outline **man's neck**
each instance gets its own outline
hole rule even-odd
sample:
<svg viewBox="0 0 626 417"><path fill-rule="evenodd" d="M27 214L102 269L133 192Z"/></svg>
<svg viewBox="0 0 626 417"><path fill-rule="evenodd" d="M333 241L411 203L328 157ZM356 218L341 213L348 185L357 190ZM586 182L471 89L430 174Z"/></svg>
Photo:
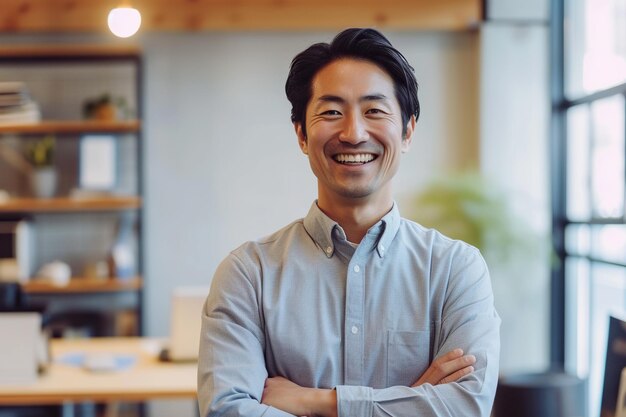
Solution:
<svg viewBox="0 0 626 417"><path fill-rule="evenodd" d="M362 239L370 228L375 224L390 211L393 205L393 200L390 198L385 201L379 201L374 204L370 201L338 201L335 199L326 199L319 195L318 202L318 207L329 217L340 225L344 231L348 240L353 243L360 243Z"/></svg>

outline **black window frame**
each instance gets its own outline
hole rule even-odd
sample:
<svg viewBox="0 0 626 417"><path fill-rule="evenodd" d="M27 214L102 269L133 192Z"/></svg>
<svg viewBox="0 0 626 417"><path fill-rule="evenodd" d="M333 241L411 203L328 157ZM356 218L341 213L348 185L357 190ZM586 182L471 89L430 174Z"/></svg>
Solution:
<svg viewBox="0 0 626 417"><path fill-rule="evenodd" d="M583 104L589 104L605 98L622 95L626 102L626 83L571 99L568 99L565 89L565 80L567 68L565 66L565 23L567 18L565 8L565 0L551 0L550 33L551 128L550 139L550 161L552 217L552 240L557 262L553 263L550 286L551 292L550 314L551 318L550 331L550 362L553 369L565 370L566 361L566 323L568 319L566 315L566 276L565 265L568 258L582 258L594 263L617 266L626 269L626 264L614 262L567 252L565 244L565 232L568 225L578 224L587 225L608 225L613 224L626 225L626 214L620 218L594 219L593 217L587 221L576 221L567 217L567 165L568 137L566 115L568 109ZM623 116L626 121L626 108ZM624 176L626 184L626 167ZM624 151L626 161L626 145Z"/></svg>

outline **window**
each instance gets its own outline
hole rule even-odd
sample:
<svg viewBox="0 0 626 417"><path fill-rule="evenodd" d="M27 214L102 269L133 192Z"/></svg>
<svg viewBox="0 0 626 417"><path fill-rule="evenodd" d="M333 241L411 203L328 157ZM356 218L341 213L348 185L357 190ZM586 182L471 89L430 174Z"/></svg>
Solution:
<svg viewBox="0 0 626 417"><path fill-rule="evenodd" d="M569 371L589 380L588 417L599 417L609 315L626 318L626 215L625 211L626 145L626 2L622 0L554 0L553 5L553 139L553 219L554 241L560 261L553 274L553 304L563 311L553 310L553 344L562 344L552 348L552 361L561 364Z"/></svg>
<svg viewBox="0 0 626 417"><path fill-rule="evenodd" d="M565 40L564 47L566 68L565 73L565 83L566 95L571 98L607 89L626 82L626 26L624 21L626 13L626 3L622 0L565 0Z"/></svg>

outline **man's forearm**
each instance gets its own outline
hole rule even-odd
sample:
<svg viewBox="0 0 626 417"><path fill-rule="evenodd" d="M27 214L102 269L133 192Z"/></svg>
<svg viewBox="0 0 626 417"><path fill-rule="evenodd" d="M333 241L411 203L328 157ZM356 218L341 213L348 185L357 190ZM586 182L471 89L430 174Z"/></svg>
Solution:
<svg viewBox="0 0 626 417"><path fill-rule="evenodd" d="M262 403L279 409L297 416L306 416L337 417L337 400L336 391L329 389L323 389L303 387L296 384L285 378L279 377L267 378L263 393Z"/></svg>
<svg viewBox="0 0 626 417"><path fill-rule="evenodd" d="M282 377L267 378L264 389L262 403L269 405L298 416L310 416L333 417L338 416L337 405L337 394L335 390L302 387ZM455 349L436 359L420 377L412 388L427 383L434 385L453 382L472 372L476 358L472 355L464 355L463 349Z"/></svg>
<svg viewBox="0 0 626 417"><path fill-rule="evenodd" d="M337 409L337 396L335 390L325 389L314 389L309 399L312 401L311 406L312 415L323 417L337 417L338 414Z"/></svg>

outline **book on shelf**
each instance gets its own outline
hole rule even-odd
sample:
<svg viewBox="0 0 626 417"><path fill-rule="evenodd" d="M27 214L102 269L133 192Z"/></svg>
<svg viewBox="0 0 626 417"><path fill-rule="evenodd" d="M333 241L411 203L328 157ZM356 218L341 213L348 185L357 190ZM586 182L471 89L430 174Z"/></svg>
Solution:
<svg viewBox="0 0 626 417"><path fill-rule="evenodd" d="M13 81L11 82L0 82L0 125L21 124L27 124L36 123L41 120L41 113L38 105L31 97L24 82Z"/></svg>

